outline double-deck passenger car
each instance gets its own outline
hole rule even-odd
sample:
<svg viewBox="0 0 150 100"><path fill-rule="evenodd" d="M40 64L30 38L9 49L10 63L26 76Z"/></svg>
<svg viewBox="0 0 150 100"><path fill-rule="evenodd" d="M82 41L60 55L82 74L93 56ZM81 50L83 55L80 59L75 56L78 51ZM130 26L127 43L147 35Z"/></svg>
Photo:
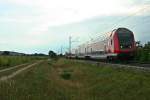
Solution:
<svg viewBox="0 0 150 100"><path fill-rule="evenodd" d="M126 28L117 28L119 29L114 29L114 30L106 34L108 35L102 40L94 41L80 45L76 48L71 51L71 57L81 58L85 58L100 59L108 59L125 58L131 58L135 55L134 54L136 48L135 45L135 41L133 32L130 30Z"/></svg>

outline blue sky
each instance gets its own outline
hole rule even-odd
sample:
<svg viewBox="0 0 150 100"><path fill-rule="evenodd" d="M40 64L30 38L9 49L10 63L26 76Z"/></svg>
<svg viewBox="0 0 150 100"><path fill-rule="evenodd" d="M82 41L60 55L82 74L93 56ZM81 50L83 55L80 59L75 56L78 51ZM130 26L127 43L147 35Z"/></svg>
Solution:
<svg viewBox="0 0 150 100"><path fill-rule="evenodd" d="M46 53L50 50L54 50L59 53L60 47L63 46L63 51L66 51L68 47L68 36L72 36L74 40L79 41L74 43L73 42L73 47L85 42L89 41L91 38L95 38L99 36L103 36L107 32L112 30L118 27L126 27L132 30L135 34L136 40L140 40L143 43L150 40L150 27L149 29L150 23L150 2L147 0L106 0L8 0L2 1L0 0L0 50L6 50L22 52L29 53Z"/></svg>

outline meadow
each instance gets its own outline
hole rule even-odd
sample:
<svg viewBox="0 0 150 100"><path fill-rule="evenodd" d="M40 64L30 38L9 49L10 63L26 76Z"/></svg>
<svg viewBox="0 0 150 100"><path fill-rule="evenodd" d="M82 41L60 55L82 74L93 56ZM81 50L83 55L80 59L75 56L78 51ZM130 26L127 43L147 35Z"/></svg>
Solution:
<svg viewBox="0 0 150 100"><path fill-rule="evenodd" d="M10 67L21 64L28 63L32 61L34 61L40 59L40 57L30 56L2 56L1 54L0 59L0 69L4 69L5 68Z"/></svg>
<svg viewBox="0 0 150 100"><path fill-rule="evenodd" d="M12 79L2 82L0 82L0 100L150 100L150 75L149 71L135 70L137 69L131 68L121 68L108 66L91 64L83 61L60 59L56 61L54 60L46 60L40 64L31 68L30 70L27 70Z"/></svg>

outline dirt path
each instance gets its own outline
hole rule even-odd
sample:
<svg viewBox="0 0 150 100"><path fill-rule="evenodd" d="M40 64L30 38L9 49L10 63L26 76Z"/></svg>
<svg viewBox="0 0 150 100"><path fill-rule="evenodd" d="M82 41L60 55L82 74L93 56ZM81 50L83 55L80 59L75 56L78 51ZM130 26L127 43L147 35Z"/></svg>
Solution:
<svg viewBox="0 0 150 100"><path fill-rule="evenodd" d="M29 63L25 63L25 64L18 65L13 67L7 68L0 70L0 73L3 72L17 68L23 66L27 65Z"/></svg>
<svg viewBox="0 0 150 100"><path fill-rule="evenodd" d="M18 70L7 76L4 76L0 78L0 81L5 81L14 77L24 71L42 62L42 60L37 62L22 68Z"/></svg>

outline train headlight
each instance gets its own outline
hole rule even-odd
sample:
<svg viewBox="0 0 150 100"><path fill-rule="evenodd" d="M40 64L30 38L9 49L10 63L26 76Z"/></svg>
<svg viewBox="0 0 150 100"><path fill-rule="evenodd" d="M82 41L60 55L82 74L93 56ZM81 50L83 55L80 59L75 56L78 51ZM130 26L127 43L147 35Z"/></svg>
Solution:
<svg viewBox="0 0 150 100"><path fill-rule="evenodd" d="M123 46L119 46L122 48L123 48Z"/></svg>

